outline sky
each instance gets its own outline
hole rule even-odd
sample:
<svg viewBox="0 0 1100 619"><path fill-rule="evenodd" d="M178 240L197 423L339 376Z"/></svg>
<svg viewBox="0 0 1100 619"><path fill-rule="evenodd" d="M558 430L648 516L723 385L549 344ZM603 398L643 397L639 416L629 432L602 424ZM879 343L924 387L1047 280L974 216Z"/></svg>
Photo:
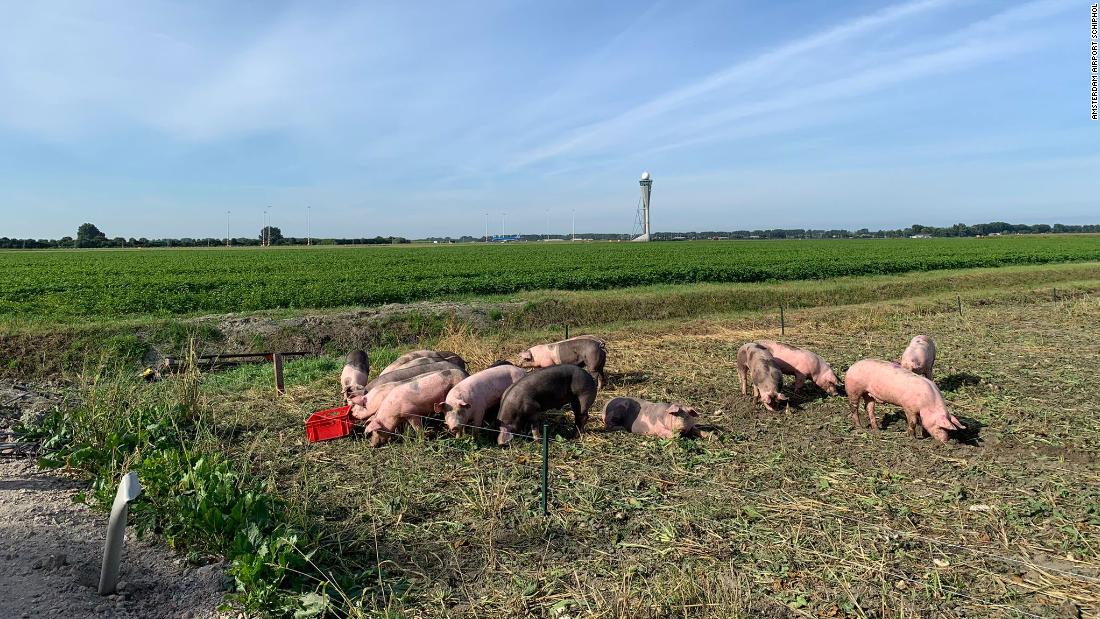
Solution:
<svg viewBox="0 0 1100 619"><path fill-rule="evenodd" d="M628 2L477 0L470 2L111 2L59 1L0 4L0 236L50 238L73 235L80 222L95 222L109 237L224 237L227 217L232 236L256 236L269 206L271 222L289 236L306 236L307 210L312 236L454 236L505 233L569 233L575 212L577 232L633 232L642 170L653 175L652 219L654 231L780 228L892 228L1001 220L1019 223L1100 223L1100 122L1089 120L1089 4L1080 0L920 0L893 2L736 0Z"/></svg>

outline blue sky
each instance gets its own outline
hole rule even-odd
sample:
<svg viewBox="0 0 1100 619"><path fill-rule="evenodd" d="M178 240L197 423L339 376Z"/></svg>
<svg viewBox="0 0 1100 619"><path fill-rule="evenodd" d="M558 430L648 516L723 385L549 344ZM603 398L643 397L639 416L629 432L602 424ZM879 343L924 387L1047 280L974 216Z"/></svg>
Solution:
<svg viewBox="0 0 1100 619"><path fill-rule="evenodd" d="M487 211L495 233L507 211L507 232L544 232L548 210L552 232L566 233L575 208L578 231L632 232L640 172L652 172L654 230L687 230L783 227L888 227L987 221L1093 223L1100 221L1100 123L1089 120L1089 4L1078 0L851 2L738 0L630 2L493 0L463 3L93 2L6 2L0 33L0 236L56 237L73 233L81 221L95 221L109 236L223 236L228 208L235 237L257 234L265 204L286 235L305 235L306 204L312 206L312 232L324 236L482 234Z"/></svg>

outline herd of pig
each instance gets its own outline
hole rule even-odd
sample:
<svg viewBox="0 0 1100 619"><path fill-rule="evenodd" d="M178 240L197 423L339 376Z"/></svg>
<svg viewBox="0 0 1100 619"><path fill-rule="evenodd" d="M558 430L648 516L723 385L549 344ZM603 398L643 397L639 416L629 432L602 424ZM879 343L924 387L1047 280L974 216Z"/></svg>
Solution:
<svg viewBox="0 0 1100 619"><path fill-rule="evenodd" d="M570 406L578 433L583 432L598 389L605 385L606 342L588 335L533 347L519 354L520 367L502 360L479 372L468 374L465 361L454 352L421 350L405 353L369 381L369 360L365 351L350 352L340 378L343 396L352 418L370 435L371 446L379 446L398 436L406 424L421 429L424 420L441 417L454 435L473 430L488 430L494 416L498 443L505 446L516 435L539 437L539 424L546 412ZM932 377L936 348L931 338L921 335L914 337L898 362L864 359L852 365L844 377L852 424L861 427L860 406L864 401L871 428L880 428L873 409L876 403L895 404L904 410L910 435L916 437L920 427L942 443L947 442L948 431L965 428L950 412ZM782 392L784 375L794 376L794 391L800 390L808 378L829 395L838 395L839 380L827 362L811 351L770 340L759 340L740 346L735 359L743 396L752 386L753 397L774 412L788 400ZM652 402L620 396L607 403L602 414L605 428L667 438L696 435L697 410L679 403Z"/></svg>

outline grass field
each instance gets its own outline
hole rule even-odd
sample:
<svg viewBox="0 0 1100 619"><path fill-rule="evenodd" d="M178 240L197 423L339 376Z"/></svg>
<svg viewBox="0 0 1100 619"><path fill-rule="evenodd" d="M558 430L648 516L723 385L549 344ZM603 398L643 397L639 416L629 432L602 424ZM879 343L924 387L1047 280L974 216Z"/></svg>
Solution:
<svg viewBox="0 0 1100 619"><path fill-rule="evenodd" d="M486 442L433 436L375 451L353 440L308 447L297 438L304 414L331 403L339 361L308 361L291 370L290 396L268 405L266 368L212 378L208 385L238 453L266 472L339 550L341 568L368 578L380 560L384 587L369 581L350 595L372 610L388 609L403 616L556 617L553 611L593 617L910 616L923 609L954 616L1053 616L1064 600L1073 600L1091 614L1100 610L1100 470L1095 465L1100 434L1095 377L1100 355L1093 328L1100 320L1100 304L1090 299L970 310L961 318L951 312L917 313L899 303L794 312L787 340L816 349L841 368L865 356L894 357L914 332L934 333L941 348L937 379L957 413L976 429L977 445L942 446L905 437L903 420L892 413L881 437L849 428L843 399L804 395L787 414L768 414L738 395L730 360L739 343L777 333L752 317L628 325L606 334L612 344L613 378L597 405L619 395L685 400L705 409L709 432L699 441L657 441L596 431L578 441L558 439L551 446L553 501L549 520L538 516L538 446L532 443L503 451ZM438 344L467 356L476 369L522 348L538 336L475 338L459 331Z"/></svg>
<svg viewBox="0 0 1100 619"><path fill-rule="evenodd" d="M140 529L155 532L197 565L224 556L231 561L240 607L277 616L617 618L712 617L1066 617L1100 614L1100 338L1100 236L957 240L328 249L258 251L0 252L13 277L0 281L0 374L80 380L79 403L51 417L41 429L49 461L94 480L89 499L108 506L121 471L139 470L145 492L132 514ZM336 404L341 356L351 346L369 345L376 369L409 348L455 349L477 370L535 343L559 338L564 324L610 341L609 383L596 407L619 395L688 402L704 413L705 432L700 440L656 440L603 432L598 417L581 439L566 438L570 414L559 419L550 450L550 517L539 515L539 445L527 440L502 450L488 437L455 439L433 428L377 450L354 438L309 446L301 426L309 412ZM914 333L929 333L939 345L936 379L953 409L972 429L947 446L905 437L903 420L891 406L881 435L849 428L845 400L807 392L786 413L769 414L739 395L732 359L741 342L777 334L779 305L786 307L787 341L815 349L840 371L864 356L895 358ZM133 376L149 346L177 354L193 344L207 351L266 348L321 350L323 355L287 364L288 395L273 398L271 366L259 365L144 384ZM372 309L353 308L356 303L443 298L453 302ZM259 313L187 319L203 313L250 309Z"/></svg>
<svg viewBox="0 0 1100 619"><path fill-rule="evenodd" d="M1054 302L1043 266L1007 270L1004 285L993 275L954 274L951 281L966 283L964 312L956 312L954 290L939 287L920 295L921 274L901 275L870 302L789 310L787 341L816 349L840 371L863 356L896 357L913 333L930 333L940 345L936 379L953 409L973 430L947 446L904 436L904 421L891 406L881 435L848 427L845 399L804 393L785 414L768 413L739 395L731 357L744 340L778 335L774 314L743 310L677 319L622 320L608 315L581 328L610 340L610 386L599 394L598 406L619 395L690 402L703 411L706 430L701 440L657 440L602 432L598 419L581 440L556 436L550 446L550 518L539 516L539 446L527 440L502 450L488 438L450 438L433 429L378 450L352 438L309 446L301 435L306 414L335 404L340 358L323 356L287 365L288 395L272 398L270 366L258 365L149 387L106 381L93 387L95 407L136 431L132 444L104 433L112 466L142 462L150 502L164 501L155 524L195 558L212 548L233 549L238 541L206 542L174 524L190 497L210 496L191 489L200 475L167 484L146 425L179 409L173 394L186 387L201 424L182 444L206 466L217 457L260 492L284 502L279 521L307 534L311 562L295 564L305 575L294 588L315 608L327 605L334 616L437 617L1039 617L1095 616L1100 610L1100 392L1095 377L1100 358L1096 272L1052 266L1050 274L1081 276ZM458 323L426 345L458 351L475 370L559 334L543 328L475 332ZM254 495L219 483L224 509L213 507L192 530L217 531L239 509L236 495ZM166 397L169 405L137 423L131 416L150 398ZM286 545L268 544L260 563L286 563ZM401 350L376 347L371 356L379 368ZM779 289L829 287L823 283L760 285ZM76 433L98 426L82 419ZM885 291L909 291L895 299Z"/></svg>
<svg viewBox="0 0 1100 619"><path fill-rule="evenodd" d="M484 246L390 247L241 250L125 250L0 252L0 322L60 322L157 316L162 317L289 308L334 308L436 299L457 299L535 290L595 290L659 284L778 281L1022 264L1100 260L1100 236L1076 235L959 239L732 242L533 244Z"/></svg>

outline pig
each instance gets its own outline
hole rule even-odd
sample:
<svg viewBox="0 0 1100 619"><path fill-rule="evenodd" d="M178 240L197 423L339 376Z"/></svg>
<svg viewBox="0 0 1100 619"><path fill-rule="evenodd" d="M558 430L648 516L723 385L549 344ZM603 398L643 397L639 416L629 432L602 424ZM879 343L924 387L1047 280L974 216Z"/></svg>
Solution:
<svg viewBox="0 0 1100 619"><path fill-rule="evenodd" d="M942 443L947 443L948 431L965 429L964 425L951 414L937 386L927 378L903 368L893 362L874 359L864 359L851 366L846 374L845 385L849 403L851 421L854 426L861 426L859 411L861 400L865 401L867 417L873 430L878 430L880 426L874 413L875 403L884 403L898 405L904 410L907 421L907 433L914 438L918 437L918 426Z"/></svg>
<svg viewBox="0 0 1100 619"><path fill-rule="evenodd" d="M369 368L369 359L366 352L359 349L348 354L345 364L341 373L340 380L343 396L347 402L351 397L365 393L365 387L368 382Z"/></svg>
<svg viewBox="0 0 1100 619"><path fill-rule="evenodd" d="M796 347L772 340L758 340L754 342L767 349L772 354L775 364L784 375L794 375L793 391L798 392L802 387L807 376L821 389L831 395L837 395L837 388L838 380L830 365L818 355L808 350Z"/></svg>
<svg viewBox="0 0 1100 619"><path fill-rule="evenodd" d="M421 375L392 387L386 395L364 431L371 433L371 446L376 447L387 443L408 424L416 428L423 427L423 419L432 416L435 404L445 400L449 391L469 375L463 370L456 367Z"/></svg>
<svg viewBox="0 0 1100 619"><path fill-rule="evenodd" d="M527 432L545 411L559 408L569 403L573 411L578 434L582 432L587 420L589 410L594 403L597 391L596 382L588 372L578 366L569 363L539 369L521 378L505 391L502 397L498 417L500 424L498 444L505 445L510 442L514 434Z"/></svg>
<svg viewBox="0 0 1100 619"><path fill-rule="evenodd" d="M351 408L349 412L354 419L362 421L372 418L388 394L391 390L407 381L399 381L395 382L384 383L373 388L365 394L351 398L348 402ZM406 380L416 380L414 377Z"/></svg>
<svg viewBox="0 0 1100 619"><path fill-rule="evenodd" d="M788 397L781 393L783 381L782 373L768 349L754 342L749 342L738 349L736 362L741 386L741 393L747 396L747 385L751 376L751 383L753 387L753 397L759 399L767 409L776 412L776 406L787 403Z"/></svg>
<svg viewBox="0 0 1100 619"><path fill-rule="evenodd" d="M936 355L936 347L934 341L927 335L916 335L911 341L899 360L901 367L932 380L933 376L933 367Z"/></svg>
<svg viewBox="0 0 1100 619"><path fill-rule="evenodd" d="M604 387L606 380L603 369L606 361L606 343L602 340L593 336L580 336L549 344L537 345L520 353L521 366L543 368L561 364L569 364L578 366L586 369L596 377L598 387Z"/></svg>
<svg viewBox="0 0 1100 619"><path fill-rule="evenodd" d="M608 402L604 409L604 423L607 429L624 431L663 438L670 438L678 436L695 436L699 434L694 424L699 413L692 407L687 407L678 403L653 402L627 397L617 397Z"/></svg>
<svg viewBox="0 0 1100 619"><path fill-rule="evenodd" d="M447 361L435 361L430 363L424 363L394 370L379 376L367 383L366 388L368 392L374 388L383 384L394 382L401 382L420 375L437 371L454 368L462 370L464 368Z"/></svg>
<svg viewBox="0 0 1100 619"><path fill-rule="evenodd" d="M466 427L480 427L485 420L486 412L498 407L503 393L513 384L525 376L526 372L522 369L510 364L491 367L472 375L457 385L449 392L445 401L436 404L434 412L444 414L448 429L454 434L464 434Z"/></svg>
<svg viewBox="0 0 1100 619"><path fill-rule="evenodd" d="M446 361L450 362L464 370L466 369L466 363L460 356L455 353L448 351L435 351L426 349L413 351L404 354L399 357L380 372L379 376L386 374L394 370L409 366L415 363L425 363L417 360L424 359L429 359L432 361Z"/></svg>

